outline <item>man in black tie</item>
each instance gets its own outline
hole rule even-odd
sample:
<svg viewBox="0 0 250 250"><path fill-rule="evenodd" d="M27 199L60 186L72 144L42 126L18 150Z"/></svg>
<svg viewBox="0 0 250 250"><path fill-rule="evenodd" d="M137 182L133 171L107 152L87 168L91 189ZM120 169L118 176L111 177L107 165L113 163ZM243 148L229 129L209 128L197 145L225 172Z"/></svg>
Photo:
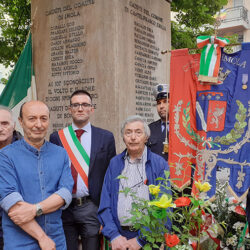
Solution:
<svg viewBox="0 0 250 250"><path fill-rule="evenodd" d="M168 153L163 153L163 149L166 136L166 126L168 129L168 124L166 124L166 119L168 116L169 94L169 85L165 84L160 84L156 86L155 85L154 91L153 93L157 103L156 108L157 106L157 111L160 117L160 119L150 124L149 125L151 133L151 135L148 141L148 146L150 147L151 151L161 156L166 160L168 160Z"/></svg>
<svg viewBox="0 0 250 250"><path fill-rule="evenodd" d="M62 216L63 224L68 250L78 250L78 239L81 239L83 250L100 250L99 239L100 224L97 218L97 212L100 200L100 195L105 174L111 158L116 155L114 137L112 133L106 130L92 126L90 123L90 118L94 111L91 95L87 91L81 90L76 90L71 96L69 110L73 120L72 125L50 135L50 141L65 148L69 156L71 163L71 170L75 185L72 192L73 197L71 205L63 212Z"/></svg>

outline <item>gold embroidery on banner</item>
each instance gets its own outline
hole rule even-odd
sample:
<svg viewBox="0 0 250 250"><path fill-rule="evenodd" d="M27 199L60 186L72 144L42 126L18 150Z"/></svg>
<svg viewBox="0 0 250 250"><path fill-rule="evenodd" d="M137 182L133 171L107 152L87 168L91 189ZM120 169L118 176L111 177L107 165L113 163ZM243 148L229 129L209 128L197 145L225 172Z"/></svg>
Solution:
<svg viewBox="0 0 250 250"><path fill-rule="evenodd" d="M236 123L235 121L234 127L229 133L224 136L220 137L218 136L213 140L216 142L218 142L223 145L229 145L235 142L243 135L245 127L247 126L246 117L247 110L242 103L238 100L236 100L236 102L239 107L238 112L237 112L235 117L237 121Z"/></svg>
<svg viewBox="0 0 250 250"><path fill-rule="evenodd" d="M216 130L219 126L219 120L221 119L220 117L225 113L225 109L224 107L222 108L216 108L214 112L212 112L212 116L213 116L211 121L210 124L215 124L215 126Z"/></svg>
<svg viewBox="0 0 250 250"><path fill-rule="evenodd" d="M191 154L183 155L180 153L174 153L179 159L177 163L175 163L175 175L180 176L183 171L183 163L180 162L184 158L196 158L197 170L197 174L201 180L209 181L212 171L216 167L218 160L232 165L241 165L241 171L238 171L238 174L236 187L239 189L242 187L245 180L245 175L246 175L243 171L244 166L250 167L250 163L244 162L243 163L235 161L229 158L229 159L218 158L218 154L228 154L234 152L236 155L243 145L250 142L250 101L248 101L248 115L247 110L242 103L238 100L236 100L237 104L239 108L235 117L237 121L235 122L234 127L226 136L218 137L214 139L211 137L207 138L206 140L198 134L191 128L190 121L190 103L187 104L186 109L184 107L182 116L183 120L183 125L189 135L194 142L203 146L208 145L209 149L206 148L202 150L199 150L199 147L190 141L180 134L180 115L182 108L181 108L184 101L180 100L174 109L174 116L175 126L174 124L175 131L174 131L179 140L183 143L188 147L196 151L197 155L195 156ZM216 143L218 142L224 145L229 145L229 149L221 150L220 145ZM206 172L205 176L203 175L204 169L205 165ZM244 130L247 125L248 127L244 135ZM235 145L231 145L233 142L237 142ZM219 149L213 149L216 145ZM241 138L239 142L236 141ZM248 119L248 122L245 121Z"/></svg>
<svg viewBox="0 0 250 250"><path fill-rule="evenodd" d="M174 110L175 115L174 113L174 117L175 125L174 127L175 133L178 138L180 141L181 142L185 144L185 146L189 146L190 148L194 150L198 150L197 146L195 145L185 138L180 134L180 126L179 122L180 118L181 106L183 102L181 99L175 107Z"/></svg>

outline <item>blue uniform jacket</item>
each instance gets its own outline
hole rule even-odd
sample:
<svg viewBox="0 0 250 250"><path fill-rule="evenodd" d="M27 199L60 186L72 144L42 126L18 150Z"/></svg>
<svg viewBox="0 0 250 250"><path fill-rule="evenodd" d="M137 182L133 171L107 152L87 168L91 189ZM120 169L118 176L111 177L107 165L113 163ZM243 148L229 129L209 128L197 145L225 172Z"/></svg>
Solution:
<svg viewBox="0 0 250 250"><path fill-rule="evenodd" d="M165 142L165 140L166 134L163 132L162 131L161 119L158 120L149 124L149 129L150 127L151 134L148 141L148 146L152 152L153 152L161 156L167 161L168 159L168 153L164 154L163 151L163 146L164 148L163 142Z"/></svg>
<svg viewBox="0 0 250 250"><path fill-rule="evenodd" d="M129 239L132 238L137 237L139 244L143 246L147 243L140 238L138 238L139 232L131 232L123 231L118 218L117 207L119 188L119 179L116 178L121 174L123 169L125 165L125 158L126 150L112 159L106 173L102 190L100 204L98 212L98 217L103 227L102 233L105 237L111 241L118 236L121 235ZM147 181L147 185L157 185L161 182L155 179L164 176L165 178L164 171L170 169L166 161L160 156L151 152L148 148L147 152L146 171ZM150 200L152 197L150 194Z"/></svg>

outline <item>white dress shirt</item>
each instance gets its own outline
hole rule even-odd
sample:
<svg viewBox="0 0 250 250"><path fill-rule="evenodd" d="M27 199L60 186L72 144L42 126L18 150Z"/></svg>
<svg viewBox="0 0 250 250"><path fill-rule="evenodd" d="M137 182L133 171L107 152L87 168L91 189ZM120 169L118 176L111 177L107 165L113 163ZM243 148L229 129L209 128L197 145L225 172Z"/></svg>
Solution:
<svg viewBox="0 0 250 250"><path fill-rule="evenodd" d="M84 131L84 132L81 137L81 143L84 149L90 158L91 146L91 126L90 122L81 128L79 128L73 123L72 122L72 127L74 131L78 129L83 129ZM84 197L89 195L89 191L84 183L84 182L79 174L78 173L77 183L77 187L76 194L73 194L73 197L76 198Z"/></svg>

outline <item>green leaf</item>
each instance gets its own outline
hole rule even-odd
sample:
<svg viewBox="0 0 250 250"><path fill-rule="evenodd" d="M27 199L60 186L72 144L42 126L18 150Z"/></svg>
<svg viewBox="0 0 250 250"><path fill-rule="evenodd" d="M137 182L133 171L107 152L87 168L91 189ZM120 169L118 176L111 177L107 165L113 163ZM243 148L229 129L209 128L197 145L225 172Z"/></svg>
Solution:
<svg viewBox="0 0 250 250"><path fill-rule="evenodd" d="M181 233L181 230L179 229L180 228L174 225L172 225L172 229L176 232Z"/></svg>
<svg viewBox="0 0 250 250"><path fill-rule="evenodd" d="M240 114L237 113L235 116L235 117L239 122L240 118Z"/></svg>
<svg viewBox="0 0 250 250"><path fill-rule="evenodd" d="M194 199L194 201L192 202L195 207L198 207L199 205L199 200Z"/></svg>
<svg viewBox="0 0 250 250"><path fill-rule="evenodd" d="M246 124L248 123L244 122L240 124L240 128L244 128L248 125Z"/></svg>
<svg viewBox="0 0 250 250"><path fill-rule="evenodd" d="M155 239L149 236L147 237L147 241L151 242L149 243L154 243L155 241Z"/></svg>
<svg viewBox="0 0 250 250"><path fill-rule="evenodd" d="M150 244L146 243L148 244L144 245L143 249L146 250L152 250L152 246L151 248Z"/></svg>
<svg viewBox="0 0 250 250"><path fill-rule="evenodd" d="M158 219L162 219L166 217L167 215L166 209L164 209L156 208L152 213L153 216Z"/></svg>
<svg viewBox="0 0 250 250"><path fill-rule="evenodd" d="M237 122L234 124L234 127L237 131L240 127L240 124L241 123Z"/></svg>
<svg viewBox="0 0 250 250"><path fill-rule="evenodd" d="M150 224L150 217L147 215L143 217L147 224Z"/></svg>
<svg viewBox="0 0 250 250"><path fill-rule="evenodd" d="M226 137L226 139L230 140L231 138L232 140L232 135L231 134L227 134Z"/></svg>
<svg viewBox="0 0 250 250"><path fill-rule="evenodd" d="M126 187L122 190L124 191L120 191L124 193L126 197L127 197L131 189L127 187Z"/></svg>
<svg viewBox="0 0 250 250"><path fill-rule="evenodd" d="M160 247L158 245L154 244L153 243L153 248L158 249Z"/></svg>

